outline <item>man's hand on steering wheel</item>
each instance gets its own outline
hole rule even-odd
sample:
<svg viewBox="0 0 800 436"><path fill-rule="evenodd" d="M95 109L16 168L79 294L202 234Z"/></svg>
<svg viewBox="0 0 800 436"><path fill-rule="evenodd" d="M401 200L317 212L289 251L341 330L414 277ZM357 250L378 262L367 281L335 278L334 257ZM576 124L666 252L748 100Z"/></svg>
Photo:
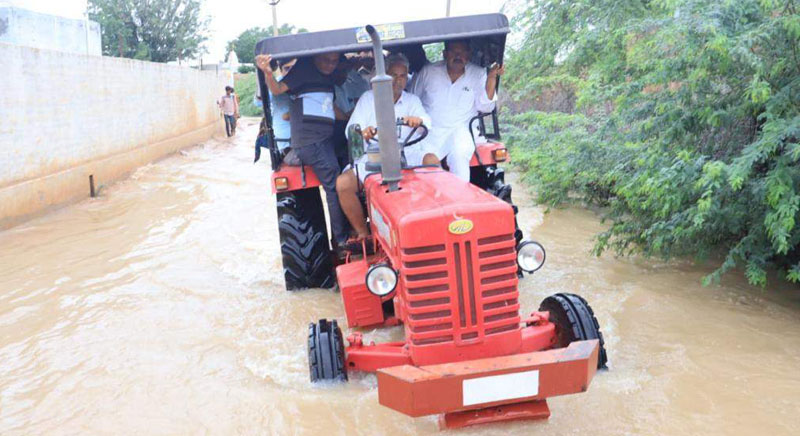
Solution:
<svg viewBox="0 0 800 436"><path fill-rule="evenodd" d="M372 126L370 126L362 130L362 134L363 138L365 141L369 141L373 139L377 133L377 129Z"/></svg>
<svg viewBox="0 0 800 436"><path fill-rule="evenodd" d="M419 117L412 116L408 116L403 118L404 123L409 127L414 128L419 127L423 122L423 120Z"/></svg>

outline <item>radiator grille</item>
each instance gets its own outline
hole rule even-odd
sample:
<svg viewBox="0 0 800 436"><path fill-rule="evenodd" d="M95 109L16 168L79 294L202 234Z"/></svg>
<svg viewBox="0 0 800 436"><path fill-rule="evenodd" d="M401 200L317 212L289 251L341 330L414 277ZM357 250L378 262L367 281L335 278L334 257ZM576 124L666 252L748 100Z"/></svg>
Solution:
<svg viewBox="0 0 800 436"><path fill-rule="evenodd" d="M478 256L480 284L480 296L481 300L485 335L490 335L506 332L518 328L520 322L518 296L518 285L515 241L514 234L505 234L478 239Z"/></svg>
<svg viewBox="0 0 800 436"><path fill-rule="evenodd" d="M447 245L443 244L403 249L402 253L403 271L407 292L408 332L413 345L425 345L456 341L456 343L481 341L484 336L506 332L517 328L520 323L517 285L515 240L512 233L475 239L467 236Z"/></svg>
<svg viewBox="0 0 800 436"><path fill-rule="evenodd" d="M432 245L428 246L403 249L402 259L404 267L403 271L406 285L408 305L408 325L411 342L415 345L423 345L449 342L453 340L453 319L449 288L450 272L445 245Z"/></svg>

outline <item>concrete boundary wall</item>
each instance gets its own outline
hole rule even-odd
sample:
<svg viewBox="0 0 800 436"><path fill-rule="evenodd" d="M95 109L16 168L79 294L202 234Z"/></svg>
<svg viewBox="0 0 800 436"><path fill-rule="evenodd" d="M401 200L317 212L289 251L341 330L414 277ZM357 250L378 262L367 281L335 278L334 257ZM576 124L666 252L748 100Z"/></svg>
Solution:
<svg viewBox="0 0 800 436"><path fill-rule="evenodd" d="M93 175L96 186L106 185L127 175L137 167L204 140L221 131L223 126L215 101L224 93L223 89L230 79L227 74L125 59L80 55L18 46L0 43L0 123L0 229L9 227L52 208L89 197L89 176Z"/></svg>
<svg viewBox="0 0 800 436"><path fill-rule="evenodd" d="M97 22L70 18L36 12L12 6L4 6L0 4L0 42L17 45L83 54L101 55L101 28Z"/></svg>

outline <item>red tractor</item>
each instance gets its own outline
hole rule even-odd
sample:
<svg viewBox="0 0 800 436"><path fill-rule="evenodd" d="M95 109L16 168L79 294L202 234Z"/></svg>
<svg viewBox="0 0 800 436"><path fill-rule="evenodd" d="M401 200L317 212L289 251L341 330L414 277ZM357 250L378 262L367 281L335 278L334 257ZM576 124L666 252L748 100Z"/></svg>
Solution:
<svg viewBox="0 0 800 436"><path fill-rule="evenodd" d="M520 314L518 283L522 272L532 273L543 265L546 255L540 244L521 239L509 190L496 163L508 159L503 145L492 140L491 133L497 134L497 115L492 113L494 132L486 132L482 117L476 118L489 142L477 145L472 183L467 183L438 167L403 168L397 138L384 134L379 140L380 173L368 176L363 184L372 237L364 249L338 260L335 277L342 295L348 328L404 325L405 341L378 344L366 343L358 330L349 335L346 346L337 321L322 320L309 326L308 346L311 381L346 380L349 371L376 372L380 404L414 417L441 413L443 426L450 428L505 420L546 418L550 415L545 398L585 391L598 368L604 368L607 361L602 335L592 309L583 298L572 294L555 294L543 300L538 310L526 316ZM508 23L504 15L490 14L305 34L299 47L323 46L322 51L364 51L372 45L377 71L372 81L379 131L390 131L395 127L390 78L384 73L383 49L410 51L427 43L471 36L473 45L479 47L473 61L485 66L501 61ZM324 217L312 173L280 164L274 168L273 186L278 194L280 223L305 221L299 229L317 229L302 234L305 242L324 232ZM292 45L279 37L261 41L256 52L282 53L278 48ZM295 273L290 264L286 285ZM285 49L286 57L302 55ZM301 213L310 210L315 214L302 218ZM390 38L384 47L380 39Z"/></svg>
<svg viewBox="0 0 800 436"><path fill-rule="evenodd" d="M269 152L272 168L272 191L277 197L277 210L284 277L287 290L299 290L309 288L331 288L336 286L335 266L344 260L332 250L320 190L320 182L310 168L287 162L284 145L290 143L287 135L272 125L273 117L276 124L282 123L274 98L262 99L266 122L261 147L256 145L256 161L260 155L262 146ZM385 44L386 49L406 55L410 62L410 72L415 73L429 62L425 48L449 39L470 38L473 49L473 63L485 66L502 61L506 36L509 31L507 18L500 14L462 17L391 24L382 27L395 34ZM270 54L275 61L285 63L295 59L333 51L351 54L362 53L370 47L369 39L363 29L345 29L277 36L261 40L256 47L256 54ZM475 133L476 150L471 163L471 183L511 204L511 186L505 183L503 169L496 164L510 160L507 151L501 142L497 112L477 114L466 127ZM258 71L261 95L269 95L262 74ZM519 244L523 238L522 232L515 227L515 240Z"/></svg>

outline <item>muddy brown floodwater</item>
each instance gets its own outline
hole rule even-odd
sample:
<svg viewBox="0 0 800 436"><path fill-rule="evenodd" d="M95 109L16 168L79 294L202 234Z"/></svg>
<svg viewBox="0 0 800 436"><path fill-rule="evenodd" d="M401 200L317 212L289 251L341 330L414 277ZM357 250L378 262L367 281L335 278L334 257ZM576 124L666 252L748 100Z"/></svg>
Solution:
<svg viewBox="0 0 800 436"><path fill-rule="evenodd" d="M252 146L257 125L249 119L236 141L213 140L137 171L131 178L102 190L100 196L0 233L0 434L366 434L439 434L435 418L412 419L378 405L375 376L355 374L348 384L316 386L309 384L306 354L306 324L321 317L344 317L339 294L323 290L288 293L283 288L274 201L268 190L268 163L252 164ZM509 423L466 429L462 434L595 434L709 434L800 435L800 292L789 286L754 291L739 277L727 277L720 286L703 288L699 281L710 269L689 264L589 256L593 235L603 228L592 212L575 209L557 210L545 215L516 188L523 229L548 247L548 262L541 272L521 282L521 305L532 312L544 297L555 292L580 292L593 306L606 337L611 370L598 373L586 394L551 399L552 418L547 422ZM401 329L365 332L368 339L381 340L402 336Z"/></svg>

